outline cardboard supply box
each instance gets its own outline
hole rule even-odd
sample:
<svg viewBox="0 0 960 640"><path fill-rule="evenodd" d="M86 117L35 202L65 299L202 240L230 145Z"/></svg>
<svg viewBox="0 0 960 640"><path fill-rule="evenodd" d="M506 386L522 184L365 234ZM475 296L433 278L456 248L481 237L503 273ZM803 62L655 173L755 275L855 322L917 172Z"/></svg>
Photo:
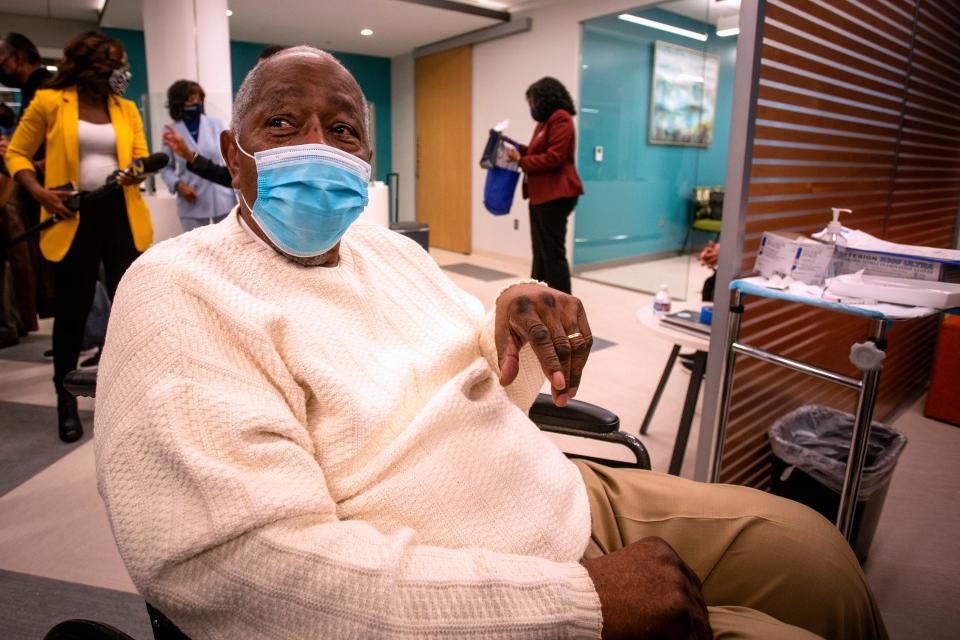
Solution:
<svg viewBox="0 0 960 640"><path fill-rule="evenodd" d="M849 247L837 247L833 260L835 273L841 274L854 273L863 269L865 275L878 276L887 276L927 281L937 281L955 283L960 283L960 263L952 261L909 255L889 253Z"/></svg>
<svg viewBox="0 0 960 640"><path fill-rule="evenodd" d="M791 235L774 232L764 232L753 269L768 279L776 275L783 277L788 277L806 284L817 285L823 284L834 255L834 245L822 243L800 235Z"/></svg>

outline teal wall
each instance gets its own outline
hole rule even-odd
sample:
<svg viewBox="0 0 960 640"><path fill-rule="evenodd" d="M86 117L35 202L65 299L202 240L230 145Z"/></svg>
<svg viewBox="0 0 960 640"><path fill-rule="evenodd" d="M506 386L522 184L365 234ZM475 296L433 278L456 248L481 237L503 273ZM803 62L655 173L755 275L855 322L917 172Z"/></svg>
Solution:
<svg viewBox="0 0 960 640"><path fill-rule="evenodd" d="M353 74L360 86L367 100L375 105L375 152L376 178L382 181L391 170L392 147L391 142L391 62L389 58L330 51ZM260 52L270 44L239 41L231 41L231 59L233 88L235 93L249 71L256 63Z"/></svg>
<svg viewBox="0 0 960 640"><path fill-rule="evenodd" d="M659 8L631 13L709 35L706 43L623 21L613 15L584 22L582 32L578 168L586 190L577 207L574 253L576 266L680 250L689 226L690 195L694 185L723 185L725 177L737 37L717 38L712 26ZM658 40L719 55L720 63L714 137L710 148L648 144L650 95L654 44ZM604 146L604 161L594 161L594 147Z"/></svg>
<svg viewBox="0 0 960 640"><path fill-rule="evenodd" d="M356 78L368 101L375 105L375 126L376 178L382 181L391 170L391 62L389 58L332 52ZM126 97L137 102L142 114L144 110L143 96L148 92L145 46L143 32L139 30L104 28L103 32L120 40L126 48L132 76ZM269 44L238 41L230 41L232 89L236 92L249 70L256 64L259 54Z"/></svg>

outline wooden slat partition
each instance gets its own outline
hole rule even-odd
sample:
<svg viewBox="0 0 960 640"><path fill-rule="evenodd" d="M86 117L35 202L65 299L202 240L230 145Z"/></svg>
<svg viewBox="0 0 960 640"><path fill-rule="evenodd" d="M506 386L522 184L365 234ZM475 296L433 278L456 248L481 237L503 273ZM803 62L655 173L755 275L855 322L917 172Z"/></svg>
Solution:
<svg viewBox="0 0 960 640"><path fill-rule="evenodd" d="M960 2L953 0L767 0L765 11L754 144L743 248L743 271L750 271L763 231L774 230L807 234L824 226L833 206L853 209L845 223L891 241L942 247L952 246L960 201L960 65ZM719 480L765 488L770 470L766 431L775 419L806 403L822 404L853 412L855 392L759 361L741 358L737 362ZM866 337L867 321L777 301L749 298L740 336L746 342L849 375L859 374L848 361L849 345ZM882 420L924 389L937 333L937 319L900 323L892 329L876 414Z"/></svg>

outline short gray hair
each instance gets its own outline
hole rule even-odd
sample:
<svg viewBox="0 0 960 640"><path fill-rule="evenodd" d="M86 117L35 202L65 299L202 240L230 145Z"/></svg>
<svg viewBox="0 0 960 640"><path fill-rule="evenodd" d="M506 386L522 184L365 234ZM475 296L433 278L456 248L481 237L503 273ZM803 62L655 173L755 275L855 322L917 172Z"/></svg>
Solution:
<svg viewBox="0 0 960 640"><path fill-rule="evenodd" d="M259 94L266 76L263 72L264 63L276 57L292 55L311 55L335 64L349 74L350 73L342 63L334 56L326 51L306 45L302 45L284 49L266 59L261 61L250 70L241 85L234 100L231 121L231 128L234 135L239 136L241 128L241 123L246 117L253 105L255 96ZM361 88L360 92L362 104L362 125L364 129L364 137L369 139L369 107Z"/></svg>

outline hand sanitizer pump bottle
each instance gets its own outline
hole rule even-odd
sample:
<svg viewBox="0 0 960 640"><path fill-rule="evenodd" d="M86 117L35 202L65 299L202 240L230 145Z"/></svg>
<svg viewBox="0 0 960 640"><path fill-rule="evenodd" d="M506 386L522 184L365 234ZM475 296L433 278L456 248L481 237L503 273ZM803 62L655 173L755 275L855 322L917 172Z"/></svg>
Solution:
<svg viewBox="0 0 960 640"><path fill-rule="evenodd" d="M840 213L852 213L850 209L832 208L832 221L828 224L826 233L823 238L823 242L834 245L835 248L832 259L827 271L827 278L833 278L841 273L843 261L843 252L848 243L842 232L842 225L839 219Z"/></svg>
<svg viewBox="0 0 960 640"><path fill-rule="evenodd" d="M827 227L827 232L824 238L824 242L838 246L843 247L847 246L847 240L842 233L842 225L839 219L840 213L852 213L850 209L832 208L832 214L833 218Z"/></svg>

